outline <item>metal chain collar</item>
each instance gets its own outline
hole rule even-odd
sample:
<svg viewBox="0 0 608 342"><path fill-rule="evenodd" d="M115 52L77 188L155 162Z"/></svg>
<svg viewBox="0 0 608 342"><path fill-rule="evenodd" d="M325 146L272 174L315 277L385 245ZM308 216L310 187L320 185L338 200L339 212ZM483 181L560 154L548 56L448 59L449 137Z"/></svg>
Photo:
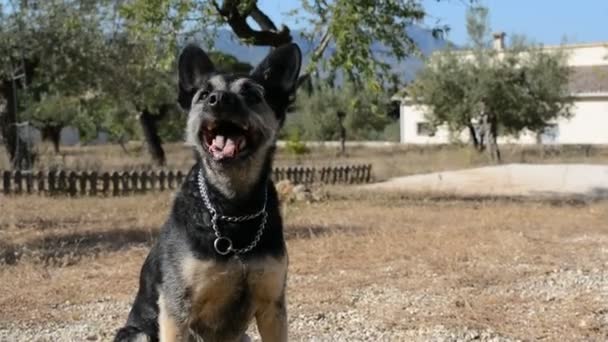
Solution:
<svg viewBox="0 0 608 342"><path fill-rule="evenodd" d="M214 241L214 247L217 253L221 255L226 255L233 251L236 254L243 254L252 250L259 242L264 231L267 221L266 202L267 204L267 188L265 186L263 206L260 211L252 214L241 216L228 216L220 214L212 205L210 201L204 179L202 168L200 168L198 176L198 180L199 190L206 208L211 215L212 228L216 237ZM262 217L261 223L253 240L248 246L239 249L233 247L231 239L221 235L218 225L218 220L237 223L247 221L261 217Z"/></svg>

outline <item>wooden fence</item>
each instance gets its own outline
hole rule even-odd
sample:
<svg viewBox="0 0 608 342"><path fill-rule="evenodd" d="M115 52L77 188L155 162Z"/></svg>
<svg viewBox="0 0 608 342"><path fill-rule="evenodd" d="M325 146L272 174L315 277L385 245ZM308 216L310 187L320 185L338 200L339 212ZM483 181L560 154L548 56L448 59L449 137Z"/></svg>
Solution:
<svg viewBox="0 0 608 342"><path fill-rule="evenodd" d="M187 173L180 171L164 171L102 172L79 172L62 170L45 172L1 171L2 179L2 192L6 195L31 194L37 194L81 196L118 196L176 189L184 180ZM289 180L296 184L359 184L371 182L371 165L352 165L348 166L313 168L315 167L280 167L274 168L272 176L274 181Z"/></svg>

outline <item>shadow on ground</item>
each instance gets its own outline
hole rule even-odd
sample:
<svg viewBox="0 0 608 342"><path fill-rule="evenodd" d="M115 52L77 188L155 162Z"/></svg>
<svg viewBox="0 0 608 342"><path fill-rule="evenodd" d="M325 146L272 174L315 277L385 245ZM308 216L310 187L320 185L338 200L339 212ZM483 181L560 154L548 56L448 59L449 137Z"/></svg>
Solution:
<svg viewBox="0 0 608 342"><path fill-rule="evenodd" d="M115 229L99 232L74 233L43 237L23 244L13 244L0 241L0 264L13 265L24 259L49 265L70 265L75 263L83 257L95 256L101 253L112 252L135 246L150 246L157 237L158 229L138 228L134 229ZM331 225L327 226L317 225L294 225L285 228L285 239L310 239L333 233L348 234L359 234L364 228L352 226Z"/></svg>
<svg viewBox="0 0 608 342"><path fill-rule="evenodd" d="M360 234L364 231L363 227L356 226L336 225L288 225L285 229L284 235L287 240L294 239L311 239L316 238L320 236L337 233L340 234Z"/></svg>
<svg viewBox="0 0 608 342"><path fill-rule="evenodd" d="M101 232L90 232L66 234L43 237L21 245L0 242L0 263L5 263L10 265L15 264L25 257L32 260L46 264L72 264L83 257L96 255L103 252L111 252L136 245L149 244L153 241L159 229L114 229Z"/></svg>
<svg viewBox="0 0 608 342"><path fill-rule="evenodd" d="M561 200L580 201L585 202L605 200L608 199L608 188L600 187L594 187L589 191L585 193L568 193L548 191L538 192L534 192L532 195L541 198L545 198L548 200L560 201Z"/></svg>

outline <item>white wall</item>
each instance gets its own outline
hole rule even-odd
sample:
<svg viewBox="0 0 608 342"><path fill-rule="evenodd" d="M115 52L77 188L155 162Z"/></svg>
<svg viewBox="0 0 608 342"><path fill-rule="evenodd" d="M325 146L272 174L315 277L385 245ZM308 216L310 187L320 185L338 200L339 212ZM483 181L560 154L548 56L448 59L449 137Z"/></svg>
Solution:
<svg viewBox="0 0 608 342"><path fill-rule="evenodd" d="M557 139L552 142L545 141L545 143L568 144L608 144L608 97L601 97L597 96L579 99L574 105L572 119L559 119L556 123L558 127ZM417 131L417 123L425 121L423 108L402 104L400 112L401 136L401 143L414 144L446 144L453 141L446 127L439 127L434 136L418 136ZM499 143L529 144L536 144L536 135L532 133L524 133L517 137L499 137ZM468 142L468 133L465 129L460 135L460 141Z"/></svg>
<svg viewBox="0 0 608 342"><path fill-rule="evenodd" d="M562 119L558 120L559 132L558 142L564 144L608 144L608 98L594 98L596 99L581 100L576 102L573 109L574 115L570 120Z"/></svg>
<svg viewBox="0 0 608 342"><path fill-rule="evenodd" d="M567 57L567 64L572 67L593 66L597 66L608 65L608 42L606 43L572 44L571 45L549 46L544 47L544 51L548 52L555 51L563 51ZM471 60L476 57L467 50L461 51L461 56L465 59ZM505 53L499 52L498 54L498 58L502 58ZM441 51L433 53L433 56L437 55L437 56L441 55Z"/></svg>
<svg viewBox="0 0 608 342"><path fill-rule="evenodd" d="M444 144L450 142L448 129L439 127L434 136L419 136L417 133L417 126L418 122L425 122L424 113L424 108L405 104L402 104L400 108L400 129L401 143L418 144Z"/></svg>
<svg viewBox="0 0 608 342"><path fill-rule="evenodd" d="M591 66L608 65L608 45L604 44L582 44L578 45L566 45L561 48L568 54L568 65L573 66ZM547 50L551 50L553 48L548 46Z"/></svg>

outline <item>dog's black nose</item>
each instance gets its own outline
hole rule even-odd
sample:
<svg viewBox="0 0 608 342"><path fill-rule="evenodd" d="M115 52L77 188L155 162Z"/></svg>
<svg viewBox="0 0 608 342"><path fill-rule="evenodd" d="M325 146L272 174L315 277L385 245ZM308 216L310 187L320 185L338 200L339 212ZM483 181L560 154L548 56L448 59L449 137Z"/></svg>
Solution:
<svg viewBox="0 0 608 342"><path fill-rule="evenodd" d="M207 104L215 110L219 110L226 111L231 109L235 102L234 94L228 92L222 91L213 91L207 98Z"/></svg>

